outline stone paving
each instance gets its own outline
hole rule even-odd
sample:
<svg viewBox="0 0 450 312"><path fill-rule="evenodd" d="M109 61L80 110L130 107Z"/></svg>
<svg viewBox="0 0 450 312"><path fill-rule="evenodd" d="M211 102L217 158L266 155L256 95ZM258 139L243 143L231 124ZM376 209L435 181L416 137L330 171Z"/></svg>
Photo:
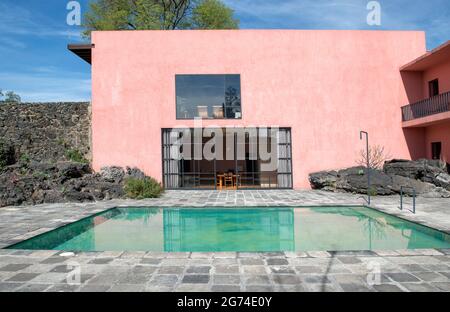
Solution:
<svg viewBox="0 0 450 312"><path fill-rule="evenodd" d="M450 291L450 250L423 249L417 250L336 252L227 253L168 253L146 252L85 252L69 255L56 251L4 250L0 251L0 291ZM312 191L289 191L169 191L160 199L138 201L120 200L78 204L72 203L0 208L0 248L21 241L112 207L125 206L190 207L219 206L312 206L335 205L361 205L365 202L360 196ZM399 197L375 197L371 207L449 232L450 218L446 210L450 208L450 199L418 199L417 214L399 210ZM80 282L73 284L74 278L79 270L81 274ZM376 286L369 281L377 281Z"/></svg>

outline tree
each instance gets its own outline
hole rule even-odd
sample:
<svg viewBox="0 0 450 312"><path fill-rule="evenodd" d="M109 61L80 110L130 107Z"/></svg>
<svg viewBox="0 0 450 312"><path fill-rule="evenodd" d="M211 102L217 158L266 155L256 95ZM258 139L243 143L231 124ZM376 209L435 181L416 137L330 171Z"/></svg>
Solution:
<svg viewBox="0 0 450 312"><path fill-rule="evenodd" d="M21 101L21 97L12 91L3 92L0 88L0 103L20 103Z"/></svg>
<svg viewBox="0 0 450 312"><path fill-rule="evenodd" d="M91 31L96 30L144 30L148 29L159 30L190 29L235 29L239 27L239 21L233 17L234 11L226 6L219 0L96 0L89 3L89 10L84 17L84 30L83 34L85 38L90 38Z"/></svg>
<svg viewBox="0 0 450 312"><path fill-rule="evenodd" d="M193 28L198 29L237 29L239 25L239 21L233 17L234 11L226 6L221 1L217 0L205 0L200 3L193 9L192 18L192 24Z"/></svg>

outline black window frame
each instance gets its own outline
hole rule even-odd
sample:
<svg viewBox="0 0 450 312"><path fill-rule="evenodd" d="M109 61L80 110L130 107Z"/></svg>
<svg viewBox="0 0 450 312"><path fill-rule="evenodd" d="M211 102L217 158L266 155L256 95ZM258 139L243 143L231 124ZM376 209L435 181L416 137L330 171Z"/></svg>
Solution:
<svg viewBox="0 0 450 312"><path fill-rule="evenodd" d="M197 119L210 120L242 120L243 116L242 93L241 74L235 73L231 73L227 74L175 74L175 116L176 120L193 120ZM177 77L179 77L180 76L224 76L226 80L226 76L239 76L239 89L240 111L240 117L230 118L226 118L226 107L224 110L224 118L217 118L211 117L207 118L193 117L179 117L178 114L178 109L177 86Z"/></svg>
<svg viewBox="0 0 450 312"><path fill-rule="evenodd" d="M217 179L216 164L217 160L213 159L214 168L214 172L209 172L205 173L196 170L194 161L193 171L186 173L184 171L183 160L175 160L171 159L171 148L173 145L171 141L170 134L171 130L181 131L189 129L191 136L194 128L161 128L161 149L162 181L163 187L168 190L217 190ZM281 141L277 142L278 148L284 147L286 152L282 157L278 157L278 161L283 161L287 171L276 171L276 183L271 183L269 178L269 184L265 183L265 186L245 187L238 187L237 189L257 190L268 189L277 190L294 189L294 181L292 147L292 127L279 127L278 130L284 134ZM185 175L192 177L194 186L185 187L181 181ZM235 172L243 174L261 174L261 171L257 172L242 172L238 170L238 164L235 158ZM214 182L212 187L200 187L201 181L207 181ZM177 168L176 171L182 170L179 172L174 172L170 167ZM257 131L259 137L259 127L254 127ZM255 183L254 175L252 175L253 183ZM261 178L257 178L258 181L261 182ZM233 143L236 144L236 138Z"/></svg>

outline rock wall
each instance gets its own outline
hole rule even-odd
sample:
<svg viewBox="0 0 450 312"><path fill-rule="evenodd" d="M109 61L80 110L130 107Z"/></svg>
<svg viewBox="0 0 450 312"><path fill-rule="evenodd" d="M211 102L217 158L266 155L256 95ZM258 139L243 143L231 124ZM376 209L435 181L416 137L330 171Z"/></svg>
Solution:
<svg viewBox="0 0 450 312"><path fill-rule="evenodd" d="M90 103L22 103L20 104L0 104L0 140L6 141L14 147L14 151L17 159L23 158L27 158L38 161L58 161L67 159L66 155L69 150L78 150L88 161L91 157L90 138L91 119L90 108Z"/></svg>

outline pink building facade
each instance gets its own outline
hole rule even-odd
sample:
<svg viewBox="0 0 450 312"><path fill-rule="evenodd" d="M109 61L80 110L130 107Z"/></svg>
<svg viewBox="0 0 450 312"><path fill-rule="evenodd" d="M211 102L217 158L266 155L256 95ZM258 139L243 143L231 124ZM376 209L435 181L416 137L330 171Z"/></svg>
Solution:
<svg viewBox="0 0 450 312"><path fill-rule="evenodd" d="M449 47L444 45L439 51L426 54L425 33L413 31L323 31L283 30L219 30L215 31L116 31L94 32L90 46L68 46L71 50L92 64L92 148L93 166L96 171L105 166L135 166L164 183L167 188L222 188L222 177L228 172L236 178L229 183L238 187L300 188L309 188L308 174L313 172L355 166L365 143L358 138L361 130L369 132L371 145L381 145L392 157L409 159L437 157L450 160L450 119L449 104L450 78ZM246 138L244 159L204 160L172 160L173 142L184 129L191 129L198 125L200 118L202 128L225 129L226 137L235 129L256 129L257 143L266 136L260 130L269 127L278 133L272 138L278 159L277 168L264 172L262 159L249 157L250 141ZM422 103L430 97L430 89L437 107ZM224 147L238 146L238 140ZM438 78L438 92L434 89Z"/></svg>

